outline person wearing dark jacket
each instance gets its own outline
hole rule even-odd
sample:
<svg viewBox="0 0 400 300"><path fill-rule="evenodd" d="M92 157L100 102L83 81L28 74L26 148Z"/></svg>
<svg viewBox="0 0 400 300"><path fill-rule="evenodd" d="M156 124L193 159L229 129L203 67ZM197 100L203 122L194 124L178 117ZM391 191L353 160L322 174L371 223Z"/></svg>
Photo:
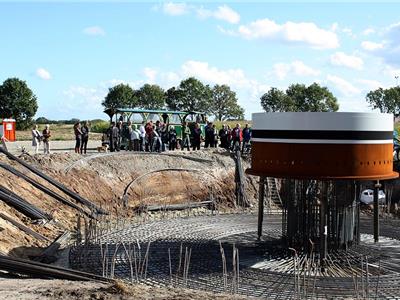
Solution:
<svg viewBox="0 0 400 300"><path fill-rule="evenodd" d="M222 128L220 129L219 133L220 143L220 147L227 149L228 147L228 133L227 126L224 124Z"/></svg>
<svg viewBox="0 0 400 300"><path fill-rule="evenodd" d="M176 149L177 145L177 133L174 127L174 126L171 125L169 131L169 150L174 151Z"/></svg>
<svg viewBox="0 0 400 300"><path fill-rule="evenodd" d="M44 154L50 154L50 143L51 133L50 128L48 124L47 125L46 123L45 128L42 133L44 148Z"/></svg>
<svg viewBox="0 0 400 300"><path fill-rule="evenodd" d="M202 133L201 129L198 123L195 123L195 126L193 130L193 150L200 150L201 139Z"/></svg>
<svg viewBox="0 0 400 300"><path fill-rule="evenodd" d="M81 128L82 136L81 150L81 154L86 154L87 152L87 147L89 136L89 124L87 120Z"/></svg>
<svg viewBox="0 0 400 300"><path fill-rule="evenodd" d="M243 140L242 151L243 152L244 152L246 148L249 144L251 139L251 130L249 126L249 124L246 124L242 131Z"/></svg>
<svg viewBox="0 0 400 300"><path fill-rule="evenodd" d="M208 146L214 147L215 142L214 129L212 122L209 122L205 128L205 143L204 147L206 148L210 147Z"/></svg>
<svg viewBox="0 0 400 300"><path fill-rule="evenodd" d="M75 148L75 153L81 153L82 134L81 127L81 126L79 122L78 122L74 124L74 132L76 141Z"/></svg>
<svg viewBox="0 0 400 300"><path fill-rule="evenodd" d="M116 125L113 121L109 131L110 141L110 152L119 151L118 145L119 137L119 129Z"/></svg>
<svg viewBox="0 0 400 300"><path fill-rule="evenodd" d="M121 146L123 134L123 123L121 119L121 117L119 122L118 122L116 127L118 131L117 140L117 144L116 151L120 151L121 150Z"/></svg>

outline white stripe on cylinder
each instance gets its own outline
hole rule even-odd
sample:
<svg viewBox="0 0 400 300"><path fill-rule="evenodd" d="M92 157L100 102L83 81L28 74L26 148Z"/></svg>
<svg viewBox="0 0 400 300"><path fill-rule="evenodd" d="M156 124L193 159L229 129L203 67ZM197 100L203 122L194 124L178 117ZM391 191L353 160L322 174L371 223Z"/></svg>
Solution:
<svg viewBox="0 0 400 300"><path fill-rule="evenodd" d="M392 114L376 113L364 113L342 112L284 112L282 113L252 113L252 119L253 123L251 128L254 130L330 130L367 131L393 131L393 124L394 122Z"/></svg>

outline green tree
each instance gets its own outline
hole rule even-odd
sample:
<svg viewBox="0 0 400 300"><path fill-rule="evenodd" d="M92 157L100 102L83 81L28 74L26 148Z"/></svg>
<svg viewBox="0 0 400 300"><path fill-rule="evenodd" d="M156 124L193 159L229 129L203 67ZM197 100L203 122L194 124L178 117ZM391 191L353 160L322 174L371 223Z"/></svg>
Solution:
<svg viewBox="0 0 400 300"><path fill-rule="evenodd" d="M214 115L217 120L222 121L228 119L244 119L244 109L239 106L237 97L235 92L231 90L229 86L225 85L215 85L212 89L212 95L210 112Z"/></svg>
<svg viewBox="0 0 400 300"><path fill-rule="evenodd" d="M201 111L206 113L210 113L210 106L212 94L210 87L208 85L204 85L201 81L191 76L190 78L183 80L178 87L174 91L170 89L172 97L167 96L167 103L169 108L178 110L187 111Z"/></svg>
<svg viewBox="0 0 400 300"><path fill-rule="evenodd" d="M180 100L182 99L180 90L174 87L172 87L166 91L165 94L165 100L168 108L175 111L180 110L180 109L183 105L182 101Z"/></svg>
<svg viewBox="0 0 400 300"><path fill-rule="evenodd" d="M137 95L138 102L137 106L144 109L159 109L164 107L165 105L165 93L163 89L159 86L154 84L152 85L148 84L144 84L136 93L136 97Z"/></svg>
<svg viewBox="0 0 400 300"><path fill-rule="evenodd" d="M109 89L109 91L102 103L105 108L113 110L117 108L135 107L137 104L137 98L133 89L127 84L119 84Z"/></svg>
<svg viewBox="0 0 400 300"><path fill-rule="evenodd" d="M47 124L51 123L50 120L44 117L38 117L35 121L36 124Z"/></svg>
<svg viewBox="0 0 400 300"><path fill-rule="evenodd" d="M393 87L388 89L378 88L377 90L371 91L366 95L366 100L373 109L379 109L383 113L392 113L396 116L400 116L400 87Z"/></svg>
<svg viewBox="0 0 400 300"><path fill-rule="evenodd" d="M340 108L337 100L330 91L325 87L321 87L318 83L314 83L307 87L303 84L294 84L289 86L285 92L279 90L275 88L272 88L261 97L261 104L265 111L270 112L281 112L285 111L304 112L325 112L336 111Z"/></svg>
<svg viewBox="0 0 400 300"><path fill-rule="evenodd" d="M6 80L0 86L0 117L5 118L15 118L17 127L19 129L25 129L32 124L32 119L36 112L38 108L37 99L30 88L27 86L26 82L21 80L17 78L10 78Z"/></svg>
<svg viewBox="0 0 400 300"><path fill-rule="evenodd" d="M261 105L266 112L278 112L293 111L293 104L290 98L282 91L276 88L271 88L270 90L261 97Z"/></svg>

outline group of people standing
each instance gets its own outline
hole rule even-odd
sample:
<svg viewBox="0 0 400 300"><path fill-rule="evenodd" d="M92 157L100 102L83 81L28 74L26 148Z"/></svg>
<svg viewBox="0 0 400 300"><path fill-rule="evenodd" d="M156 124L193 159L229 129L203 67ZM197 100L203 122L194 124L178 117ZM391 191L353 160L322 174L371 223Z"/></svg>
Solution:
<svg viewBox="0 0 400 300"><path fill-rule="evenodd" d="M250 145L251 133L251 129L247 123L242 131L239 123L232 129L226 124L218 131L212 122L208 122L203 131L199 123L195 122L190 125L186 122L182 123L181 131L178 135L176 128L172 125L158 121L154 122L150 121L137 126L129 122L124 126L122 121L117 122L113 122L107 132L107 138L102 139L105 144L107 139L111 152L121 150L123 144L128 145L124 148L129 151L162 152L168 150L174 151L175 149L188 150L199 150L204 140L204 148L213 147L217 147L220 141L220 147L232 150L235 145L239 145L244 152L246 145Z"/></svg>
<svg viewBox="0 0 400 300"><path fill-rule="evenodd" d="M74 126L75 142L76 140L75 147L75 153L82 154L86 154L87 152L87 146L89 138L89 122L87 121L83 123L83 125L82 126L80 122L75 123Z"/></svg>
<svg viewBox="0 0 400 300"><path fill-rule="evenodd" d="M51 136L50 127L47 123L44 129L41 133L38 129L38 125L34 125L31 132L32 134L32 148L33 146L35 154L39 153L39 148L41 143L43 142L44 155L45 154L50 154L50 138Z"/></svg>
<svg viewBox="0 0 400 300"><path fill-rule="evenodd" d="M129 122L124 128L122 121L115 123L113 121L107 133L107 135L109 142L110 151L120 151L122 147L121 146L123 140L127 140L127 145L126 150L131 151L161 152L166 150L168 145L168 150L175 150L178 146L178 135L174 126L158 121L154 123L150 121L146 123L144 122L138 126Z"/></svg>
<svg viewBox="0 0 400 300"><path fill-rule="evenodd" d="M247 123L242 130L240 124L236 124L236 125L233 129L228 125L224 125L219 131L218 135L220 139L220 146L226 149L234 150L234 148L236 145L240 148L243 153L250 144L251 136L252 136L251 129Z"/></svg>

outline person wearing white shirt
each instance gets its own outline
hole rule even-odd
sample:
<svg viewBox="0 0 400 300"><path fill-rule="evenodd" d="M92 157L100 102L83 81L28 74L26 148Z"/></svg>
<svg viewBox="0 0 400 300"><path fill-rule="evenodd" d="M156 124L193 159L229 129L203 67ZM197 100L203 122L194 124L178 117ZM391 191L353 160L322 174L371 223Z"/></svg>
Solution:
<svg viewBox="0 0 400 300"><path fill-rule="evenodd" d="M38 126L36 125L35 124L32 130L32 145L34 149L36 155L38 153L40 144L41 142L41 135L39 131L38 130Z"/></svg>
<svg viewBox="0 0 400 300"><path fill-rule="evenodd" d="M145 129L145 125L144 127L145 122L143 121L139 128L139 138L140 136L139 145L139 149L140 151L144 151L145 141L146 132Z"/></svg>
<svg viewBox="0 0 400 300"><path fill-rule="evenodd" d="M136 125L132 125L132 129L130 138L132 142L133 147L133 151L139 151L139 144L140 136L140 132L141 131L137 130Z"/></svg>

